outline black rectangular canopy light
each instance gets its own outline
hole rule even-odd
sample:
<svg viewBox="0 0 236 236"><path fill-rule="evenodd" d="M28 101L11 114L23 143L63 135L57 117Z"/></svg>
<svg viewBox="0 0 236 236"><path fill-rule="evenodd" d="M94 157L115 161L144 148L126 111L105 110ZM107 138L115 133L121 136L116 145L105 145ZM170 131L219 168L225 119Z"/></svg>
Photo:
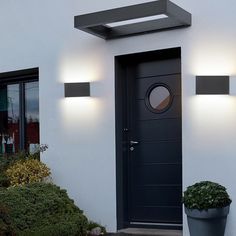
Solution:
<svg viewBox="0 0 236 236"><path fill-rule="evenodd" d="M229 94L229 76L196 76L196 94L218 94Z"/></svg>
<svg viewBox="0 0 236 236"><path fill-rule="evenodd" d="M129 6L108 10L76 16L75 16L74 20L74 24L75 28L82 30L86 32L105 39L112 39L134 35L166 30L178 28L191 26L191 14L170 1L168 0L159 0L151 2L145 3Z"/></svg>

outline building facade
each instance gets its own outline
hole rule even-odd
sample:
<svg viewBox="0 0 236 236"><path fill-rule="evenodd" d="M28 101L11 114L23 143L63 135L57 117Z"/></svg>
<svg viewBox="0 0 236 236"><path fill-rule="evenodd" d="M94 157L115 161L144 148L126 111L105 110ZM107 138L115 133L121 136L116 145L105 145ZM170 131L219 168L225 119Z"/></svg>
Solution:
<svg viewBox="0 0 236 236"><path fill-rule="evenodd" d="M192 14L192 23L191 27L128 37L107 41L74 28L74 16L146 2L142 0L97 1L89 0L30 1L26 0L19 1L9 0L0 3L0 27L1 31L0 48L0 73L22 70L38 67L40 143L49 145L49 149L43 154L42 159L51 168L54 182L67 189L70 196L89 218L106 226L108 231L115 232L119 226L119 196L119 190L117 152L117 124L119 116L117 112L117 60L121 60L123 55L131 55L137 53L148 56L148 52L156 52L159 59L160 52L168 49L171 56L162 60L178 60L177 65L169 64L170 69L179 68L170 74L179 74L180 90L178 94L181 98L180 114L181 120L179 137L181 137L181 186L183 190L189 185L202 180L211 180L226 186L233 202L227 224L226 236L232 236L236 230L234 223L236 219L235 205L236 191L234 181L235 177L236 117L236 46L235 42L236 34L236 2L232 0L224 1L205 0L204 2L192 0L174 0L173 2ZM230 95L196 95L196 75L230 75ZM90 82L90 97L64 98L64 83ZM169 96L164 89L162 103L154 104L152 108L163 109L169 104ZM183 213L183 235L189 235L185 217ZM29 116L31 131L38 128L37 120L32 120ZM30 144L38 143L38 137L33 137ZM154 80L154 85L163 83ZM144 76L140 68L140 77ZM166 72L161 77L170 73ZM171 151L176 147L171 146Z"/></svg>

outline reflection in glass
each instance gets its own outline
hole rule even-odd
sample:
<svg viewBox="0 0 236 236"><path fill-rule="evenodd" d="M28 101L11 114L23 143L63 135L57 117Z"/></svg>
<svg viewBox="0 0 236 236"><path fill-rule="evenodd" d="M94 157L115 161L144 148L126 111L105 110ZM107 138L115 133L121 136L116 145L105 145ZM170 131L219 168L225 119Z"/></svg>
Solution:
<svg viewBox="0 0 236 236"><path fill-rule="evenodd" d="M11 85L2 84L0 87L0 153L14 153L18 151L19 149L19 84L9 84Z"/></svg>
<svg viewBox="0 0 236 236"><path fill-rule="evenodd" d="M170 92L169 91L166 87L162 86L158 85L160 86L155 87L150 93L149 98L149 102L152 108L158 112L160 112L168 107L171 100Z"/></svg>
<svg viewBox="0 0 236 236"><path fill-rule="evenodd" d="M31 151L29 152L34 152L37 148L39 144L39 87L38 82L27 82L29 83L25 83L25 112L26 132L26 138L25 149Z"/></svg>

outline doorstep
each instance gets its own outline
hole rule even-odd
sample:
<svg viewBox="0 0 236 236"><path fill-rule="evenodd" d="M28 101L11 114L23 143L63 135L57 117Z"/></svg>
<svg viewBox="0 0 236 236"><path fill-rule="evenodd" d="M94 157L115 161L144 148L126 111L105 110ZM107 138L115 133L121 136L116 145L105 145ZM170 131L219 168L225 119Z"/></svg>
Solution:
<svg viewBox="0 0 236 236"><path fill-rule="evenodd" d="M151 229L133 228L129 228L121 230L117 233L109 234L106 235L109 236L182 236L183 234L181 230L169 230Z"/></svg>

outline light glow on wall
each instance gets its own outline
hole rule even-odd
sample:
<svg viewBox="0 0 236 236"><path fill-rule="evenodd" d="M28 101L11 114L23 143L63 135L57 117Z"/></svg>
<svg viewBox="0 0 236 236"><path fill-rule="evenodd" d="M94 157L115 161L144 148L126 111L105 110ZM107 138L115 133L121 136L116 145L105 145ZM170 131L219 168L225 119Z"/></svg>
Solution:
<svg viewBox="0 0 236 236"><path fill-rule="evenodd" d="M61 58L59 62L59 76L60 82L65 83L91 82L96 81L103 79L104 75L104 67L106 70L106 65L104 65L102 45L92 45L88 43L90 47L84 46L85 47L80 47L76 50L70 51L61 55Z"/></svg>
<svg viewBox="0 0 236 236"><path fill-rule="evenodd" d="M96 43L92 43L87 45L77 45L76 50L69 50L61 55L58 67L58 76L61 84L70 83L80 83L89 82L91 89L90 97L63 97L60 101L59 105L60 113L60 126L65 132L65 138L72 143L79 143L91 140L95 135L100 136L100 132L96 133L101 127L105 126L104 121L104 102L102 98L105 95L102 93L103 89L101 88L102 80L104 80L104 70L108 68L104 65L103 50L102 45ZM71 137L76 137L76 140L75 140Z"/></svg>
<svg viewBox="0 0 236 236"><path fill-rule="evenodd" d="M78 144L79 143L87 143L86 145L95 137L99 137L100 135L99 131L103 126L107 126L104 120L104 108L103 103L100 99L96 98L86 97L77 97L75 98L65 98L60 101L60 111L61 117L60 122L61 122L60 126L64 131L64 135L63 139L67 139L67 142Z"/></svg>
<svg viewBox="0 0 236 236"><path fill-rule="evenodd" d="M231 75L236 74L235 52L229 44L229 46L225 43L223 44L214 40L210 41L206 41L202 45L202 40L198 40L200 41L199 47L197 46L194 48L193 53L193 57L191 61L191 71L192 71L194 75Z"/></svg>
<svg viewBox="0 0 236 236"><path fill-rule="evenodd" d="M100 79L101 71L101 69L96 67L98 66L97 65L92 63L92 62L88 64L88 63L77 61L67 61L69 62L65 62L65 63L61 68L60 77L61 75L61 82L66 83L88 82L96 81Z"/></svg>
<svg viewBox="0 0 236 236"><path fill-rule="evenodd" d="M60 105L61 112L62 116L62 127L66 129L69 133L79 132L83 133L86 129L92 129L96 127L100 121L102 116L102 112L103 108L101 100L97 98L87 97L76 97L74 98L65 98L61 100Z"/></svg>
<svg viewBox="0 0 236 236"><path fill-rule="evenodd" d="M191 111L191 115L192 123L195 123L194 128L197 134L199 131L204 132L211 131L211 138L212 136L212 132L217 134L216 135L220 135L220 132L225 133L228 129L229 133L232 131L232 124L235 124L236 110L236 98L228 95L197 95L189 98L189 103Z"/></svg>

